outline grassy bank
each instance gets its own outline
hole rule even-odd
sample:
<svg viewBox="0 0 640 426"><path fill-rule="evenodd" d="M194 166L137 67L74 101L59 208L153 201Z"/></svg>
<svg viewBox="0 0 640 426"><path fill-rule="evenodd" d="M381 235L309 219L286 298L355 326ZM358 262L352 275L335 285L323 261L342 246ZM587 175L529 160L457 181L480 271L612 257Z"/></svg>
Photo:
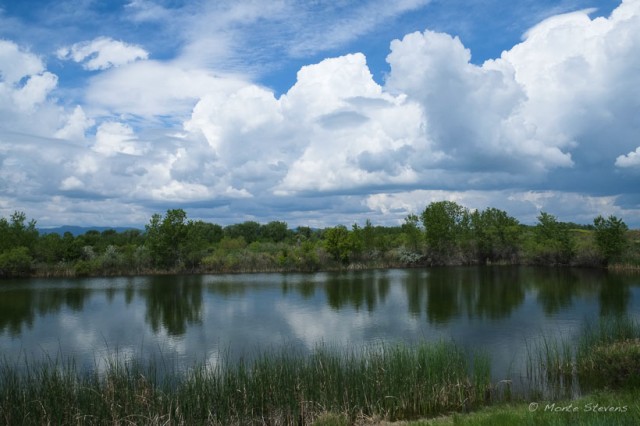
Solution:
<svg viewBox="0 0 640 426"><path fill-rule="evenodd" d="M12 365L6 361L0 365L0 423L5 424L275 424L347 424L378 419L389 421L435 418L418 424L555 424L599 424L605 420L618 424L636 424L640 415L637 402L640 395L640 325L626 318L617 318L586 327L577 343L572 345L546 340L531 350L529 370L530 388L514 394L507 384L491 384L490 359L484 354L469 354L451 342L424 343L410 346L381 344L353 350L318 347L310 356L291 349L263 353L251 362L240 361L196 366L185 373L168 371L153 363L110 361L102 373L81 371L73 362L50 361ZM555 388L572 389L576 386L593 394L573 402L562 392L547 392ZM473 415L451 414L477 412Z"/></svg>
<svg viewBox="0 0 640 426"><path fill-rule="evenodd" d="M502 404L491 407L486 407L473 413L465 414L458 413L434 419L407 422L403 426L446 426L450 425L471 426L499 426L528 425L533 426L616 425L640 425L640 391L636 390L600 391L587 396L573 400L568 399L555 401L543 400L513 404ZM345 419L336 420L328 424L348 424Z"/></svg>

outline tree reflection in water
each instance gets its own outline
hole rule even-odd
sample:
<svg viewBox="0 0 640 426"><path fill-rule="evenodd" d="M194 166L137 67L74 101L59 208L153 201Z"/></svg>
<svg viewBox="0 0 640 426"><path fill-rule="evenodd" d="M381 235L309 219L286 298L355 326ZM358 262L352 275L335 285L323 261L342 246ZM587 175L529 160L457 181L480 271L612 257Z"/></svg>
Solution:
<svg viewBox="0 0 640 426"><path fill-rule="evenodd" d="M521 269L507 268L479 268L478 272L472 275L471 282L466 283L463 289L469 292L473 289L473 301L469 300L469 318L486 318L494 320L509 317L513 311L517 308L524 302L526 290L524 285L520 277L521 273ZM474 278L477 283L475 285Z"/></svg>
<svg viewBox="0 0 640 426"><path fill-rule="evenodd" d="M149 278L150 282L147 288L140 295L145 298L146 308L146 314L145 318L156 334L163 327L169 335L179 336L184 334L188 325L202 323L203 300L203 291L202 276L158 276Z"/></svg>
<svg viewBox="0 0 640 426"><path fill-rule="evenodd" d="M126 305L144 304L145 320L155 334L163 330L171 336L183 336L190 325L203 324L204 287L211 294L221 296L221 303L235 303L239 300L253 300L255 291L280 287L284 300L292 292L299 294L306 302L315 304L324 294L328 305L335 311L350 308L374 312L384 304L393 288L400 291L392 300L402 310L414 318L425 317L428 322L437 326L448 323L457 318L500 320L508 319L524 302L536 304L545 316L552 316L568 310L582 309L582 304L599 302L599 316L624 315L628 310L640 281L637 275L616 274L596 269L513 267L500 267L449 267L387 271L381 270L310 274L279 274L220 276L165 276L111 279L43 280L20 280L5 282L0 294L0 332L15 336L33 327L38 317L58 314L63 308L81 313L88 309L90 295L97 304L101 300L109 300L120 309L118 292L122 291Z"/></svg>
<svg viewBox="0 0 640 426"><path fill-rule="evenodd" d="M498 268L468 267L450 268L444 267L430 269L426 271L410 271L404 283L407 296L409 313L414 316L421 315L423 307L429 322L436 324L444 324L457 317L465 315L469 318L480 318L499 319L507 317L519 306L524 302L525 288L520 282L518 269L512 268Z"/></svg>
<svg viewBox="0 0 640 426"><path fill-rule="evenodd" d="M358 311L366 305L367 310L371 312L375 309L378 304L384 302L389 292L389 281L385 274L380 271L355 271L344 274L330 274L327 278L325 288L329 305L334 309L338 310L346 306L352 306Z"/></svg>
<svg viewBox="0 0 640 426"><path fill-rule="evenodd" d="M83 310L85 301L93 291L82 286L82 282L78 282L78 287L53 289L48 289L40 291L35 291L31 288L19 288L3 291L0 297L0 332L8 331L12 335L16 336L20 335L23 326L32 327L35 317L58 313L64 307L77 312Z"/></svg>
<svg viewBox="0 0 640 426"><path fill-rule="evenodd" d="M600 315L604 317L611 316L621 316L627 313L628 306L631 299L631 292L628 284L628 280L624 280L622 276L616 275L606 275L603 280L603 282L600 286L599 296L600 302Z"/></svg>
<svg viewBox="0 0 640 426"><path fill-rule="evenodd" d="M12 335L19 335L23 325L31 328L35 316L33 298L35 293L29 289L21 289L8 292L3 292L0 302L0 331L4 332L7 331Z"/></svg>

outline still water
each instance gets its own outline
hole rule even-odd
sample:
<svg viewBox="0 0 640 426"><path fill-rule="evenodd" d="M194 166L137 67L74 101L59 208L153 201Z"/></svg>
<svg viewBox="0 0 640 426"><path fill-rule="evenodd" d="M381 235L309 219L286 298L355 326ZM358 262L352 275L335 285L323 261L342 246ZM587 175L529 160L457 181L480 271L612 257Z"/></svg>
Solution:
<svg viewBox="0 0 640 426"><path fill-rule="evenodd" d="M158 357L180 368L199 362L217 363L222 359L250 358L265 350L277 350L284 346L305 352L321 344L340 348L375 344L381 342L410 342L450 339L467 348L483 350L491 355L494 380L520 375L526 360L527 348L544 336L576 337L583 323L607 315L627 315L640 320L640 276L612 274L596 270L512 267L449 267L427 269L385 270L306 274L254 274L71 279L37 279L0 281L0 355L10 362L44 358L75 359L76 364L85 368L101 368L106 357L138 358L149 359Z"/></svg>

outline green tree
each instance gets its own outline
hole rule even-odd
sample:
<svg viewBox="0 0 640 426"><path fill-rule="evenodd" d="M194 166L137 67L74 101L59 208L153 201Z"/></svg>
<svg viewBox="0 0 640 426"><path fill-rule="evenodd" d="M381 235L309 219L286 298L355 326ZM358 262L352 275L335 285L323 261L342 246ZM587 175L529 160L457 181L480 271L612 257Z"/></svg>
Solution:
<svg viewBox="0 0 640 426"><path fill-rule="evenodd" d="M537 218L538 222L534 230L535 241L536 243L533 254L535 261L547 264L569 264L575 252L574 246L574 242L571 236L569 227L564 223L558 222L556 217L545 212L541 212Z"/></svg>
<svg viewBox="0 0 640 426"><path fill-rule="evenodd" d="M0 276L17 276L26 275L30 272L32 259L27 247L21 246L22 247L17 247L4 251L0 256Z"/></svg>
<svg viewBox="0 0 640 426"><path fill-rule="evenodd" d="M349 260L356 257L361 258L364 246L364 233L363 229L356 223L352 224L352 229L348 236L348 240Z"/></svg>
<svg viewBox="0 0 640 426"><path fill-rule="evenodd" d="M362 236L363 250L368 254L370 254L377 249L377 245L376 230L369 219L366 219L365 225L362 229Z"/></svg>
<svg viewBox="0 0 640 426"><path fill-rule="evenodd" d="M468 210L455 202L449 201L442 201L438 202L433 202L426 207L421 216L425 231L425 236L427 244L432 253L438 256L442 261L444 257L449 257L456 254L459 250L467 241L470 229L470 220Z"/></svg>
<svg viewBox="0 0 640 426"><path fill-rule="evenodd" d="M18 247L26 247L29 251L33 250L37 241L39 234L36 228L36 221L32 220L25 224L26 216L24 212L15 211L11 216L9 221L4 218L0 218L0 253Z"/></svg>
<svg viewBox="0 0 640 426"><path fill-rule="evenodd" d="M348 229L343 225L338 225L338 226L325 230L324 235L324 244L327 251L333 258L334 260L338 260L344 263L348 263L350 258L352 241L350 237Z"/></svg>
<svg viewBox="0 0 640 426"><path fill-rule="evenodd" d="M38 239L35 250L35 256L37 260L45 263L52 264L59 262L63 260L65 251L64 248L63 241L59 234L55 233L52 233L43 235Z"/></svg>
<svg viewBox="0 0 640 426"><path fill-rule="evenodd" d="M595 240L599 251L606 263L608 263L620 257L625 251L627 244L626 235L628 228L626 224L620 219L612 215L605 219L600 215L594 219L595 235Z"/></svg>
<svg viewBox="0 0 640 426"><path fill-rule="evenodd" d="M0 275L11 276L25 275L30 272L32 260L32 253L34 253L39 234L36 228L36 221L32 220L26 223L26 215L22 212L15 211L10 217L9 221L4 218L0 218Z"/></svg>
<svg viewBox="0 0 640 426"><path fill-rule="evenodd" d="M264 225L262 225L259 231L262 242L263 241L276 243L285 241L290 234L287 223L280 221L272 221Z"/></svg>
<svg viewBox="0 0 640 426"><path fill-rule="evenodd" d="M318 232L311 229L310 227L306 226L298 226L295 231L295 235L297 238L298 242L304 241L317 240L317 236Z"/></svg>
<svg viewBox="0 0 640 426"><path fill-rule="evenodd" d="M82 256L82 242L76 238L73 234L69 232L64 232L61 243L63 252L63 260L68 261L74 261L78 259Z"/></svg>
<svg viewBox="0 0 640 426"><path fill-rule="evenodd" d="M102 240L101 233L96 230L88 230L82 235L80 235L76 238L81 246L88 246L92 247L98 251L100 251Z"/></svg>
<svg viewBox="0 0 640 426"><path fill-rule="evenodd" d="M471 222L478 258L483 263L490 261L511 260L517 253L519 244L520 230L519 222L515 218L511 217L504 211L494 208L488 208L481 212L476 211L471 214Z"/></svg>
<svg viewBox="0 0 640 426"><path fill-rule="evenodd" d="M402 225L402 232L403 230L405 244L407 248L415 252L419 252L420 243L423 237L422 232L420 228L419 217L414 214L409 214L405 219L405 221Z"/></svg>
<svg viewBox="0 0 640 426"><path fill-rule="evenodd" d="M156 266L164 268L171 268L184 262L183 251L187 236L186 212L181 209L169 209L163 219L161 215L155 214L151 217L150 222L146 227L146 244L149 249L152 259Z"/></svg>
<svg viewBox="0 0 640 426"><path fill-rule="evenodd" d="M201 221L189 221L186 226L186 237L184 241L182 249L184 261L186 266L191 269L198 267L205 256L209 253L209 249L216 243L221 241L223 233L221 225L208 223Z"/></svg>
<svg viewBox="0 0 640 426"><path fill-rule="evenodd" d="M224 236L228 237L232 239L242 237L248 245L259 240L260 234L261 225L254 221L245 221L245 222L237 224L230 225L224 228Z"/></svg>

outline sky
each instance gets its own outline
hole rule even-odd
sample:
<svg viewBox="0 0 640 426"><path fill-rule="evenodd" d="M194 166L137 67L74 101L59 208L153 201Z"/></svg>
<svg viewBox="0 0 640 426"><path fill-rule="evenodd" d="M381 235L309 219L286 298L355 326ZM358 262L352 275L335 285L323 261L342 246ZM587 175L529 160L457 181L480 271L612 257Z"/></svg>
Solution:
<svg viewBox="0 0 640 426"><path fill-rule="evenodd" d="M534 223L542 210L562 220L590 224L597 215L617 215L633 228L640 224L640 0L516 0L350 0L114 0L0 0L0 217L22 210L42 227L63 225L143 227L154 213L182 207L189 217L225 225L245 221L285 220L291 227L362 223L368 219L375 225L399 225L409 213L420 214L431 201L451 200L471 209L501 208L524 223Z"/></svg>

